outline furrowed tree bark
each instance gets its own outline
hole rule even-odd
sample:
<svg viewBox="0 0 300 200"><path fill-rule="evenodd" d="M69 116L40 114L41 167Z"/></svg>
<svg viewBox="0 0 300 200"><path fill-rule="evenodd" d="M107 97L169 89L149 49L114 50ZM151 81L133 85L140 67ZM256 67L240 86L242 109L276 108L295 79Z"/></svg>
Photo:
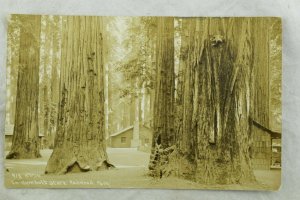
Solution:
<svg viewBox="0 0 300 200"><path fill-rule="evenodd" d="M163 177L167 172L165 168L165 164L167 161L168 148L170 148L174 143L174 93L175 83L174 79L175 75L174 68L174 19L170 17L159 17L157 22L158 26L156 50L156 70L155 91L153 128L154 130L150 160L149 167L150 175Z"/></svg>
<svg viewBox="0 0 300 200"><path fill-rule="evenodd" d="M63 17L62 54L60 85L60 100L58 112L58 127L55 139L55 144L53 152L47 164L45 173L54 173L63 174L69 172L84 171L106 169L113 166L108 161L106 150L104 116L104 83L103 50L103 23L101 17L87 17L82 16L78 17Z"/></svg>
<svg viewBox="0 0 300 200"><path fill-rule="evenodd" d="M40 49L39 45L40 41L40 23L41 19L40 16L29 15L25 16L21 16L20 19L22 25L20 31L20 41L19 64L17 85L16 108L14 130L11 150L6 157L8 159L35 158L40 157L39 146L38 110L38 100L39 90L38 86L39 82L39 65Z"/></svg>
<svg viewBox="0 0 300 200"><path fill-rule="evenodd" d="M179 146L179 166L176 170L175 174L206 184L223 184L248 183L255 182L255 178L252 170L249 151L251 134L249 118L250 114L251 78L253 63L253 24L252 19L238 18L235 19L231 18L224 19L218 18L200 18L198 19L183 19L183 23L186 23L189 28L189 37L186 37L188 45L188 49L186 52L186 64L184 80L183 119L183 130L181 133L182 142Z"/></svg>

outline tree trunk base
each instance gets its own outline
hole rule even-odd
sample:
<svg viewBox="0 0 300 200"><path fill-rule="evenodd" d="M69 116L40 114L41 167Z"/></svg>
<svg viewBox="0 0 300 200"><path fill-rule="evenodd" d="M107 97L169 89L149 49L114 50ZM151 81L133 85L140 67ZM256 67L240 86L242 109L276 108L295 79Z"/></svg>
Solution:
<svg viewBox="0 0 300 200"><path fill-rule="evenodd" d="M238 162L236 161L234 165L219 159L212 158L200 159L193 161L187 158L185 153L181 153L176 146L174 146L164 149L162 149L160 145L156 145L155 150L152 151L150 158L149 171L148 175L157 178L162 178L172 176L194 181L198 183L211 185L216 184L224 185L229 184L251 184L256 183L256 179L252 170L250 169L248 164L243 161Z"/></svg>
<svg viewBox="0 0 300 200"><path fill-rule="evenodd" d="M256 183L256 179L252 170L248 168L244 167L246 168L241 167L240 163L231 164L229 163L223 162L219 160L197 160L196 164L195 178L196 182L206 184L219 184L223 185L230 184L249 184Z"/></svg>
<svg viewBox="0 0 300 200"><path fill-rule="evenodd" d="M8 155L7 154L6 159L31 159L40 158L41 156L42 155L38 152L34 152L36 153L31 152L27 153L24 151L18 150L20 151L10 151Z"/></svg>
<svg viewBox="0 0 300 200"><path fill-rule="evenodd" d="M55 148L48 162L46 167L45 174L51 174L49 173L59 174L74 173L92 171L97 171L110 169L116 167L109 162L106 154L103 149L91 148L83 148L77 151L76 152L76 148Z"/></svg>
<svg viewBox="0 0 300 200"><path fill-rule="evenodd" d="M184 155L180 153L175 145L164 149L159 145L156 145L155 149L151 154L150 158L149 171L148 175L153 177L160 178L172 176L181 177L185 178L190 179L192 174L193 174L194 168L192 164L186 159Z"/></svg>

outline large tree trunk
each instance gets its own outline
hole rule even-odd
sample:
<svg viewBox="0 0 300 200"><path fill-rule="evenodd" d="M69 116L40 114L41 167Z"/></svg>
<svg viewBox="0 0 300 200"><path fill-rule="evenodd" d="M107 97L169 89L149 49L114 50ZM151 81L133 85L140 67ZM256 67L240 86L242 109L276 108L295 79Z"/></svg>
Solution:
<svg viewBox="0 0 300 200"><path fill-rule="evenodd" d="M152 144L152 148L149 166L150 171L152 176L163 176L165 172L164 167L167 157L167 149L174 144L174 90L175 84L174 80L175 75L174 68L174 18L160 17L156 20L158 20L157 44L156 46L157 50L156 55L156 69L155 92L154 112L153 115L155 117L153 121L154 122L153 127L154 130Z"/></svg>
<svg viewBox="0 0 300 200"><path fill-rule="evenodd" d="M39 140L38 117L38 98L39 90L38 86L39 82L39 68L40 46L39 47L40 39L40 16L29 15L20 17L21 22L20 39L19 65L17 86L16 109L14 130L11 150L6 158L10 159L14 158L18 159L23 158L36 158L40 156L39 149Z"/></svg>
<svg viewBox="0 0 300 200"><path fill-rule="evenodd" d="M184 81L183 118L183 129L181 132L181 138L182 142L179 146L179 154L181 155L178 168L176 173L202 183L219 184L245 183L256 181L251 166L249 151L249 142L251 134L249 121L250 111L251 79L253 60L253 38L252 31L253 23L251 19L239 18L233 19L207 18L205 19L183 19L183 23L186 23L189 31L189 37L185 37L189 47L186 53L186 64Z"/></svg>
<svg viewBox="0 0 300 200"><path fill-rule="evenodd" d="M62 53L62 62L60 82L60 102L58 114L58 129L56 134L54 150L48 162L45 173L64 173L76 171L82 171L106 169L111 166L108 162L106 148L104 118L104 89L103 44L103 23L101 17L85 17L67 17L63 20Z"/></svg>

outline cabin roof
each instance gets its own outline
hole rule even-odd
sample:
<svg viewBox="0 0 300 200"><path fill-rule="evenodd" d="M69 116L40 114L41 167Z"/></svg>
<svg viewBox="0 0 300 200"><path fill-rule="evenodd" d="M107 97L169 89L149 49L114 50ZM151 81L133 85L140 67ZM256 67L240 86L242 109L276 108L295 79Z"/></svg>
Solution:
<svg viewBox="0 0 300 200"><path fill-rule="evenodd" d="M109 136L114 137L124 133L128 131L129 130L133 129L134 126L130 126L122 130L112 134L112 135Z"/></svg>

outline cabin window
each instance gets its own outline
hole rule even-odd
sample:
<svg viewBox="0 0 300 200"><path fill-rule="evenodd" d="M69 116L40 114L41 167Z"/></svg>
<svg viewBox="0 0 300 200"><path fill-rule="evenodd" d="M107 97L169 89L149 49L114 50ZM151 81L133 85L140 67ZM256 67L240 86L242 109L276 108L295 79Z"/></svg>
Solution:
<svg viewBox="0 0 300 200"><path fill-rule="evenodd" d="M121 143L126 143L126 137L121 137Z"/></svg>

